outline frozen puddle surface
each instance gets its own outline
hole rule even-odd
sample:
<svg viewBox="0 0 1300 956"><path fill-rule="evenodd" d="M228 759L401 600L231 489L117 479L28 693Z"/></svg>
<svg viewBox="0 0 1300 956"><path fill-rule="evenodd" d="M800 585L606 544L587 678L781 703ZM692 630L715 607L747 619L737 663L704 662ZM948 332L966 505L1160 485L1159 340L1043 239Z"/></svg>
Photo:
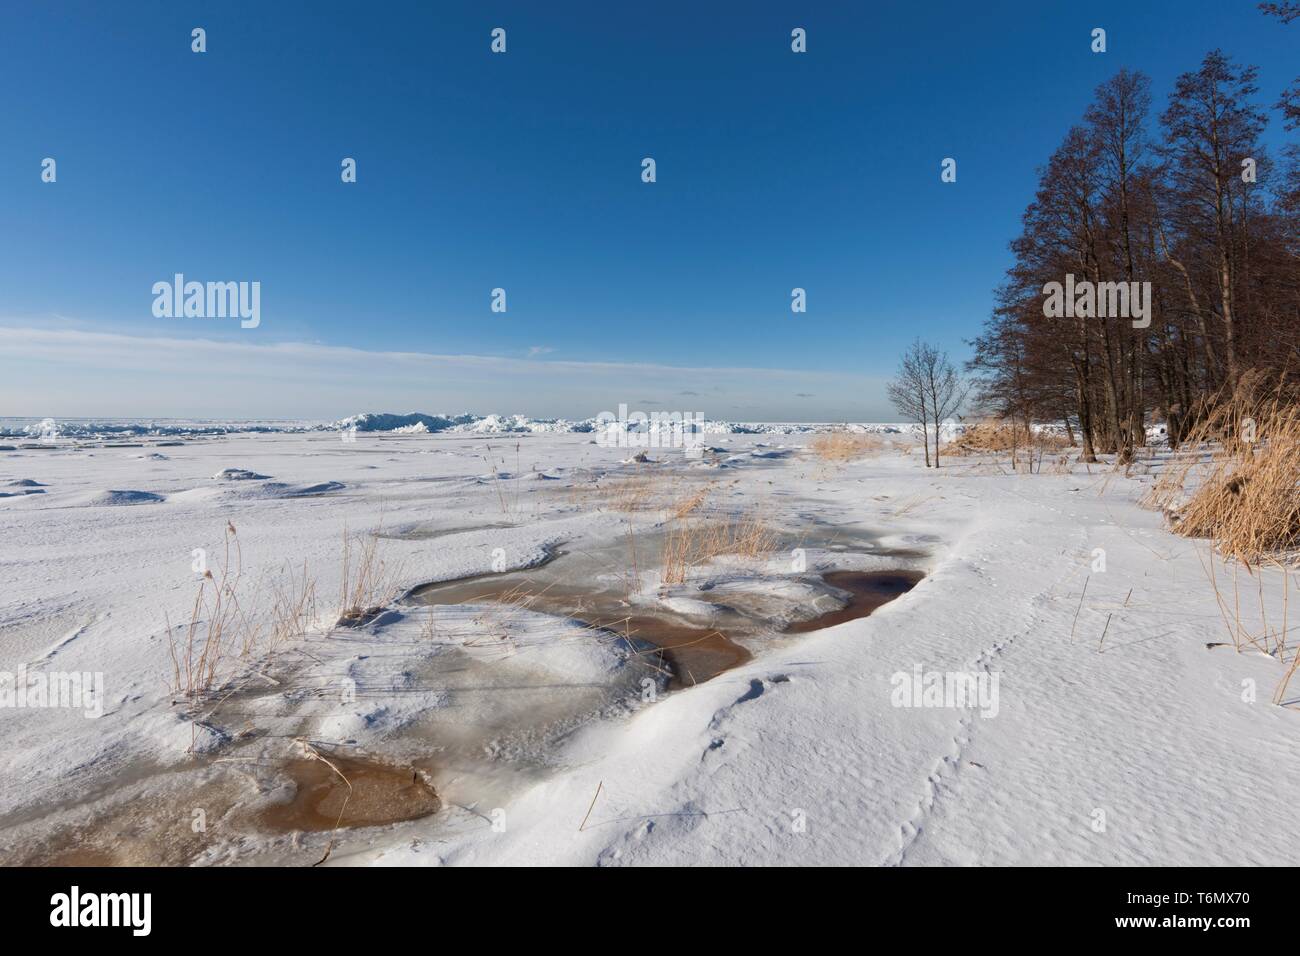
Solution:
<svg viewBox="0 0 1300 956"><path fill-rule="evenodd" d="M4 863L11 865L89 866L189 865L234 862L249 850L274 853L279 862L316 863L322 856L319 842L303 847L300 834L320 834L325 838L352 828L383 826L430 817L442 804L424 772L411 767L330 752L326 760L302 758L274 761L250 756L246 748L220 760L198 755L191 764L180 768L146 768L123 775L113 786L114 798L62 808L67 819L38 841L20 840L4 847ZM228 835L224 841L208 839L214 830Z"/></svg>
<svg viewBox="0 0 1300 956"><path fill-rule="evenodd" d="M805 621L793 623L785 629L785 633L805 633L833 626L868 615L880 607L912 589L924 576L918 571L882 571L876 572L836 571L824 574L821 579L827 584L848 594L848 602L842 608Z"/></svg>
<svg viewBox="0 0 1300 956"><path fill-rule="evenodd" d="M433 787L420 771L342 757L331 757L328 764L322 760L297 760L284 767L294 786L294 795L289 801L272 806L262 813L259 823L276 832L311 831L331 831L336 827L358 827L382 825L424 818L440 809L440 801Z"/></svg>
<svg viewBox="0 0 1300 956"><path fill-rule="evenodd" d="M412 593L411 601L431 606L495 604L505 608L557 616L591 632L592 639L621 645L630 653L635 670L674 689L702 682L751 659L751 653L717 626L701 627L664 613L654 614L629 602L615 590L584 588L559 583L552 574L535 573L505 575L429 586Z"/></svg>
<svg viewBox="0 0 1300 956"><path fill-rule="evenodd" d="M641 596L619 591L620 579L595 580L582 587L569 584L563 555L558 562L525 572L429 585L411 593L410 601L429 606L494 604L557 616L605 634L609 640L622 639L648 669L664 677L670 691L696 685L752 659L749 644L781 634L807 633L863 617L913 588L923 575L910 571L831 571L800 583L796 597L742 589L754 583L746 580L707 584L689 598L667 599L661 607L647 607ZM807 596L808 604L801 604L798 596Z"/></svg>
<svg viewBox="0 0 1300 956"><path fill-rule="evenodd" d="M889 564L912 564L912 555L893 554L863 533L815 527L797 536L783 534L768 554L748 559L722 558L663 581L664 534L653 530L620 540L564 545L543 564L526 569L425 585L364 622L306 640L240 686L189 712L182 705L169 717L188 740L198 712L200 749L183 764L121 776L109 790L60 807L43 821L0 821L0 855L17 862L204 865L254 862L309 865L368 844L381 827L420 841L448 828L489 824L490 812L564 767L565 739L594 721L627 719L662 693L684 692L802 634L864 617L911 589L923 575ZM202 808L207 832L192 829L196 808Z"/></svg>

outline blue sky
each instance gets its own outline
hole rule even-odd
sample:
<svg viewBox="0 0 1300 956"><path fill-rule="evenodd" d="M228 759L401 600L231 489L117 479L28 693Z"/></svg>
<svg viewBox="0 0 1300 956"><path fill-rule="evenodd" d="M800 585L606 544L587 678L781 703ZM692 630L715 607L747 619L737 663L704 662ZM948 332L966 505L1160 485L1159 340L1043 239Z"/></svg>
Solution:
<svg viewBox="0 0 1300 956"><path fill-rule="evenodd" d="M1158 112L1174 79L1215 46L1260 67L1261 100L1269 105L1300 70L1300 26L1284 27L1237 0L1161 2L819 3L196 3L132 2L8 4L0 31L0 415L334 417L362 410L516 412L584 418L624 403L750 420L891 420L882 385L903 346L919 334L962 358L988 311L1039 166L1083 112L1096 85L1124 65L1150 74ZM152 284L179 272L197 280L261 282L261 325L249 330L228 319L154 318ZM358 160L358 183L340 183L342 157ZM808 30L808 54L789 51L794 26ZM208 53L190 52L192 27L207 29ZM1090 52L1090 30L1107 29L1108 53ZM808 312L790 312L791 288L807 289ZM492 55L489 32L507 29L507 54ZM957 158L957 183L940 182L940 161ZM57 159L58 182L40 182L40 161ZM506 289L508 312L489 311L492 288ZM640 182L644 156L656 158L658 182Z"/></svg>

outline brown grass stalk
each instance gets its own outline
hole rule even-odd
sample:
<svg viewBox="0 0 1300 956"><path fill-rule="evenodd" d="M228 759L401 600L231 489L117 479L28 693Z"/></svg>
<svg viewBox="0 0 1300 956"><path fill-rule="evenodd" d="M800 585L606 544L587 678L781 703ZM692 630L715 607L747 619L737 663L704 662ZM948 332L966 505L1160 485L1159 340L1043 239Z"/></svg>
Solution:
<svg viewBox="0 0 1300 956"><path fill-rule="evenodd" d="M808 445L809 450L824 462L842 463L879 453L885 449L886 443L878 436L861 432L833 431L815 436Z"/></svg>

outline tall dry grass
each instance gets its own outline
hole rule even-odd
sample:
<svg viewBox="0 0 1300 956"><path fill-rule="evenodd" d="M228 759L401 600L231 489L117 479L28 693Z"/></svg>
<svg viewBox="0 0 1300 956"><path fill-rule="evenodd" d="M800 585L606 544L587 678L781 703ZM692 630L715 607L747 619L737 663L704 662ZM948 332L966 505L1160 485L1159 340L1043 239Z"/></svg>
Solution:
<svg viewBox="0 0 1300 956"><path fill-rule="evenodd" d="M400 576L387 562L383 554L381 543L383 539L378 532L352 535L345 526L342 538L342 568L337 620L337 626L355 627L365 623L382 611L383 607L399 596L398 583Z"/></svg>
<svg viewBox="0 0 1300 956"><path fill-rule="evenodd" d="M1300 539L1300 404L1281 387L1263 388L1258 378L1247 374L1234 391L1217 397L1186 437L1144 498L1145 505L1163 510L1175 534L1209 540L1209 557L1201 560L1232 644L1238 651L1253 649L1273 657L1287 667L1272 700L1281 705L1300 663L1300 641L1292 637L1289 622L1289 595ZM1268 604L1283 609L1270 621ZM1231 595L1226 585L1230 570Z"/></svg>
<svg viewBox="0 0 1300 956"><path fill-rule="evenodd" d="M604 507L617 512L632 513L654 509L658 507L664 495L670 493L668 490L669 480L660 475L651 474L647 475L634 475L612 479L597 486L596 493L603 501Z"/></svg>
<svg viewBox="0 0 1300 956"><path fill-rule="evenodd" d="M284 645L305 635L317 622L316 583L304 561L300 573L287 563L278 577L272 580L270 587L270 599L269 620L266 633L265 654L273 658ZM255 648L249 648L245 654L255 653Z"/></svg>
<svg viewBox="0 0 1300 956"><path fill-rule="evenodd" d="M520 481L520 459L521 443L515 442L515 469L509 476L509 489L505 485L506 475L498 469L497 461L488 456L494 454L494 449L490 443L486 445L487 454L481 456L489 468L501 513L508 519L519 513L521 490ZM506 462L503 457L500 461L504 466Z"/></svg>
<svg viewBox="0 0 1300 956"><path fill-rule="evenodd" d="M574 505L601 510L629 514L656 512L672 515L699 508L711 493L717 483L713 478L700 479L655 471L614 476L583 486L575 486L570 499Z"/></svg>
<svg viewBox="0 0 1300 956"><path fill-rule="evenodd" d="M1232 645L1237 651L1254 650L1275 658L1286 667L1273 696L1273 702L1280 705L1285 701L1289 685L1300 665L1300 640L1291 632L1300 628L1289 625L1289 598L1293 568L1275 559L1261 566L1250 567L1238 561L1222 560L1225 579L1231 569L1231 595L1227 594L1226 580L1221 586L1216 556L1212 551L1207 559L1202 559L1203 568L1212 586L1224 625ZM1281 613L1270 619L1268 607L1270 590L1274 593L1280 592ZM1243 584L1241 571L1246 570L1248 581Z"/></svg>
<svg viewBox="0 0 1300 956"><path fill-rule="evenodd" d="M248 597L241 548L235 526L229 521L224 531L223 554L218 570L208 569L202 574L189 621L180 634L166 620L172 669L170 692L193 706L223 690L242 665L254 660L269 661L290 641L303 637L316 623L316 584L304 563L300 572L287 564L267 580Z"/></svg>
<svg viewBox="0 0 1300 956"><path fill-rule="evenodd" d="M1300 407L1276 391L1260 399L1251 399L1251 389L1245 383L1232 398L1215 406L1191 432L1176 455L1154 483L1144 502L1165 512L1175 533L1189 537L1208 538L1220 554L1253 565L1300 548Z"/></svg>
<svg viewBox="0 0 1300 956"><path fill-rule="evenodd" d="M684 584L695 569L721 556L736 556L752 560L764 560L777 549L780 538L778 533L760 514L751 513L739 515L715 516L707 515L689 515L669 523L661 551L661 581L666 584Z"/></svg>
<svg viewBox="0 0 1300 956"><path fill-rule="evenodd" d="M1042 430L1035 431L1018 421L994 418L972 423L948 443L948 454L961 456L982 455L1009 455L1013 472L1021 470L1022 460L1029 473L1041 472L1044 456L1057 455L1070 446L1066 436Z"/></svg>
<svg viewBox="0 0 1300 956"><path fill-rule="evenodd" d="M300 568L287 563L252 587L245 573L242 550L233 522L224 529L222 556L217 566L203 571L187 625L175 629L164 614L171 664L170 693L192 705L223 692L241 670L254 660L263 668L289 643L305 636L318 624L317 584L305 561ZM335 626L357 626L373 618L398 595L399 576L382 555L382 539L378 534L352 535L345 529L343 534L340 597L334 620Z"/></svg>
<svg viewBox="0 0 1300 956"><path fill-rule="evenodd" d="M218 573L206 568L202 574L189 622L180 639L167 620L167 631L173 672L171 692L194 704L223 683L226 664L237 642L244 648L250 645L248 619L239 602L239 587L243 577L242 549L232 522L228 522L224 532L224 553Z"/></svg>
<svg viewBox="0 0 1300 956"><path fill-rule="evenodd" d="M859 432L835 431L817 435L809 442L808 449L822 461L841 463L880 453L886 448L886 443L880 436Z"/></svg>

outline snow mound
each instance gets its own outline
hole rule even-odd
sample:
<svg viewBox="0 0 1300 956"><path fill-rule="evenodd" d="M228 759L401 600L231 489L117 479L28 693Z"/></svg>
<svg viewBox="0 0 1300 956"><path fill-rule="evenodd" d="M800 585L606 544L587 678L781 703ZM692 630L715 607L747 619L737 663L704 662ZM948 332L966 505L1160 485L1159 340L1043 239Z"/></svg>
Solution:
<svg viewBox="0 0 1300 956"><path fill-rule="evenodd" d="M267 480L248 484L236 483L194 488L171 495L169 500L176 503L197 503L219 501L234 501L293 498L320 495L342 490L347 486L343 482L328 481L305 485L299 485Z"/></svg>
<svg viewBox="0 0 1300 956"><path fill-rule="evenodd" d="M11 497L18 497L26 495L45 493L45 485L32 479L16 479L6 483L4 487L16 489L12 491L0 491L0 498Z"/></svg>
<svg viewBox="0 0 1300 956"><path fill-rule="evenodd" d="M429 608L391 613L375 629L376 634L387 639L452 647L475 660L491 663L509 660L532 671L575 682L605 683L626 669L631 658L626 644L594 639L590 629L571 620L533 611L503 608L494 604L457 604L434 606L431 618ZM485 620L503 639L488 641L482 640Z"/></svg>
<svg viewBox="0 0 1300 956"><path fill-rule="evenodd" d="M149 492L134 490L118 490L110 489L92 492L79 497L74 503L81 506L93 507L112 506L124 506L157 503L165 500L164 496Z"/></svg>
<svg viewBox="0 0 1300 956"><path fill-rule="evenodd" d="M520 415L503 416L494 414L480 418L475 422L455 427L452 431L482 434L556 433L590 432L595 429L594 420L572 421L561 419L535 419Z"/></svg>
<svg viewBox="0 0 1300 956"><path fill-rule="evenodd" d="M444 431L456 425L471 423L476 420L476 416L466 414L455 416L431 415L420 413L412 413L401 415L386 413L363 413L339 420L333 427L342 430L355 429L360 432L411 430L417 425L422 425L425 432L439 432Z"/></svg>
<svg viewBox="0 0 1300 956"><path fill-rule="evenodd" d="M315 495L323 494L342 490L347 487L344 483L337 481L327 481L306 486L294 488L284 493L284 497L291 497Z"/></svg>
<svg viewBox="0 0 1300 956"><path fill-rule="evenodd" d="M264 475L245 469L228 467L219 471L211 477L215 480L265 480L271 476Z"/></svg>

